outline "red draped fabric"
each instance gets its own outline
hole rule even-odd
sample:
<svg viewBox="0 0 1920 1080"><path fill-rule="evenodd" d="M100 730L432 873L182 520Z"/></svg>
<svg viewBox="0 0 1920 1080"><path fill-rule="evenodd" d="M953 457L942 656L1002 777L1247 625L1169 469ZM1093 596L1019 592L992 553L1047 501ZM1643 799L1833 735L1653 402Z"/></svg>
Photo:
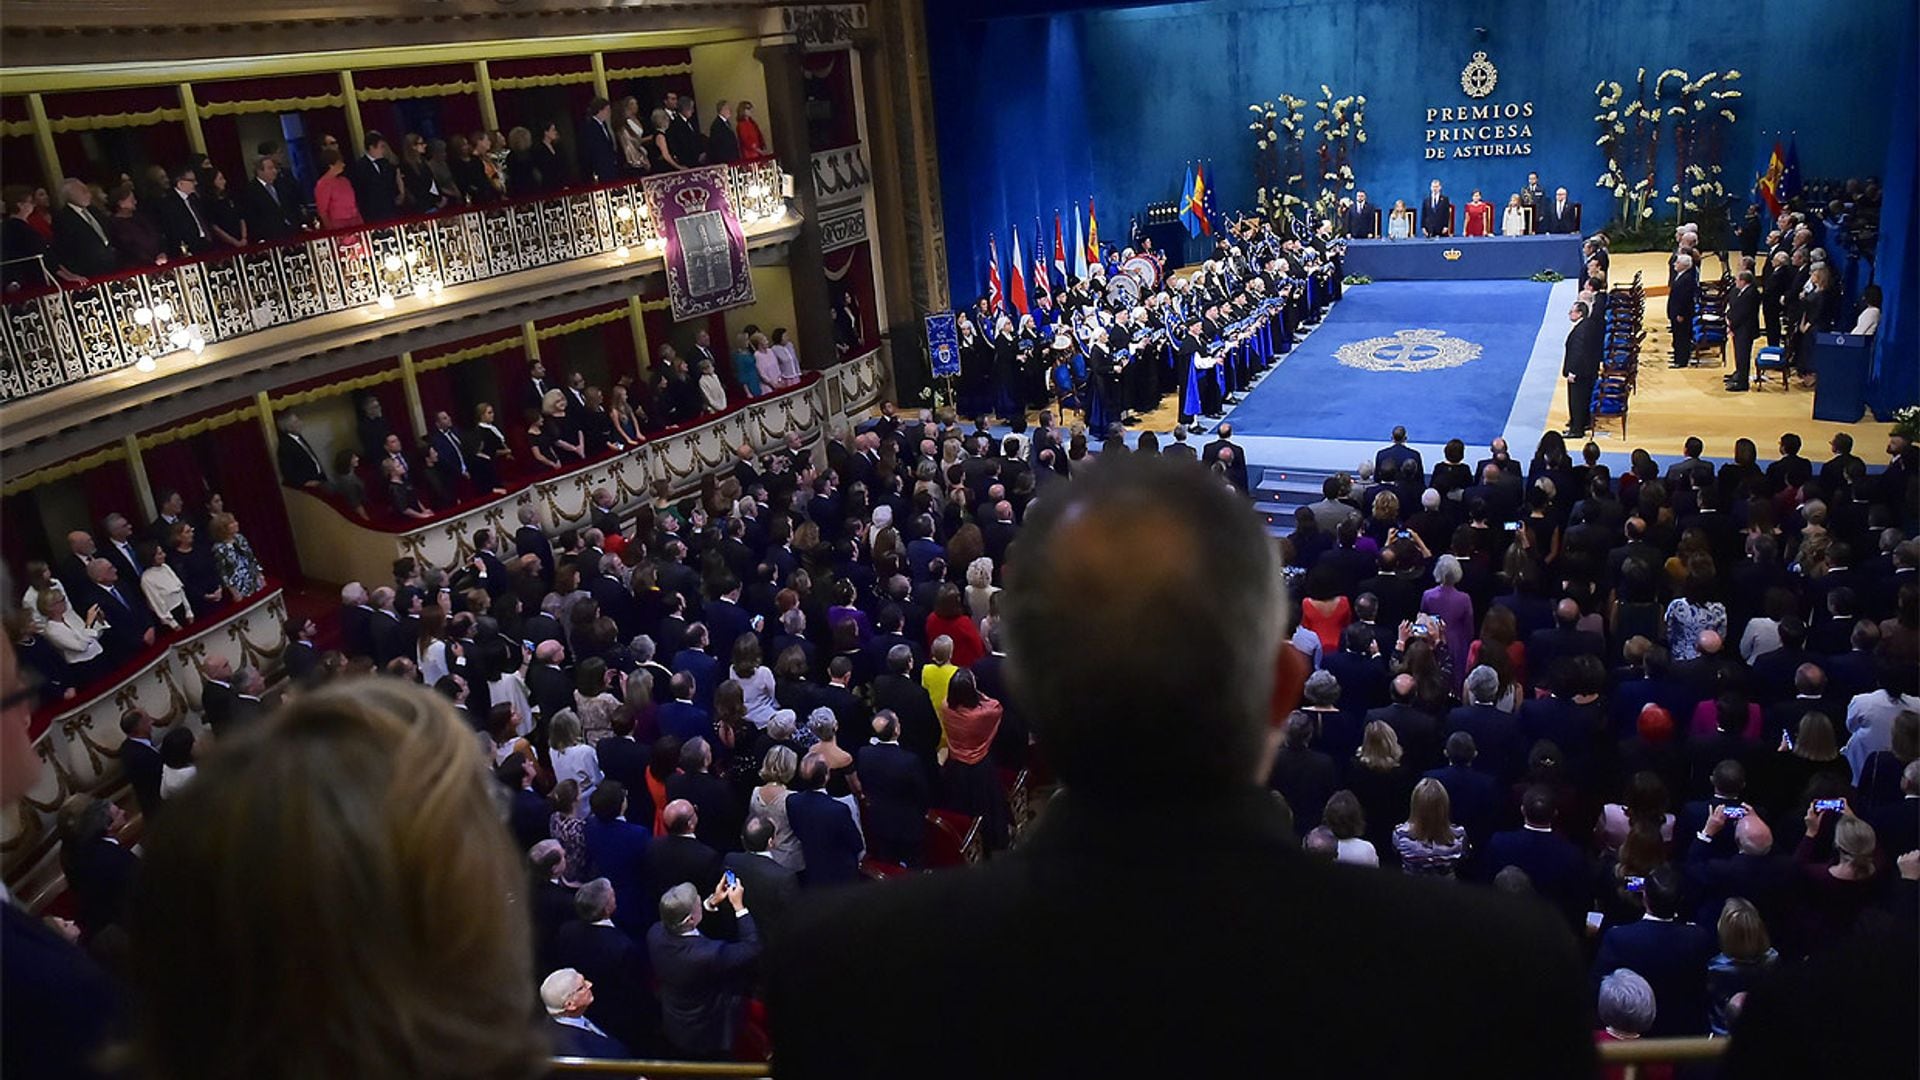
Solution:
<svg viewBox="0 0 1920 1080"><path fill-rule="evenodd" d="M58 133L53 136L64 172L110 187L122 172L137 179L147 167L155 165L171 170L183 164L190 150L182 120L163 120L158 123ZM180 109L179 95L174 87L138 87L101 91L82 91L48 94L43 99L50 119L142 113L156 109Z"/></svg>
<svg viewBox="0 0 1920 1080"><path fill-rule="evenodd" d="M409 132L429 138L445 138L454 133L467 134L481 126L478 92L396 100L372 100L365 92L474 81L473 65L456 63L354 71L355 87L361 91L360 110L365 131L381 131L398 149L400 137Z"/></svg>
<svg viewBox="0 0 1920 1080"><path fill-rule="evenodd" d="M499 81L514 78L589 74L592 61L585 55L493 60L489 66L489 74L495 85L494 97L498 119L504 130L523 125L537 138L548 122L559 124L562 143L562 155L571 162L575 145L573 127L584 115L586 103L595 95L591 79L561 85L502 88Z"/></svg>
<svg viewBox="0 0 1920 1080"><path fill-rule="evenodd" d="M4 528L0 528L0 553L14 583L25 581L25 562L35 559L51 562L55 554L49 541L36 489L13 495L0 496L0 521L4 521Z"/></svg>
<svg viewBox="0 0 1920 1080"><path fill-rule="evenodd" d="M208 476L205 465L196 454L192 441L182 439L143 450L142 457L149 483L157 506L164 500L164 493L169 490L178 490L188 507L203 506L207 493Z"/></svg>
<svg viewBox="0 0 1920 1080"><path fill-rule="evenodd" d="M84 496L88 515L88 522L60 523L65 528L97 527L109 514L117 512L136 522L143 520L127 461L119 460L105 463L80 473L77 478Z"/></svg>
<svg viewBox="0 0 1920 1080"><path fill-rule="evenodd" d="M852 75L851 51L847 49L805 54L802 65L807 103L809 138L815 151L851 146L858 141L857 115ZM756 109L756 122L765 125L764 109Z"/></svg>
<svg viewBox="0 0 1920 1080"><path fill-rule="evenodd" d="M691 71L657 75L624 77L611 74L622 70L676 66L691 66L691 51L682 47L665 49L635 50L604 53L604 63L609 72L610 96L615 101L629 95L635 97L640 107L643 124L654 108L659 107L666 92L691 94L693 90ZM710 124L711 108L702 109Z"/></svg>

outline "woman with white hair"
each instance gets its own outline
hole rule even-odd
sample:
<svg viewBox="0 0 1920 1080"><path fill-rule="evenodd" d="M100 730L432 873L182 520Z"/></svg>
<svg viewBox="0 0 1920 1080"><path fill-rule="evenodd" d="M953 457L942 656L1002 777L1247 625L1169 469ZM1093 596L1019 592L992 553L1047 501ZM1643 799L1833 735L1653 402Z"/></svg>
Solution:
<svg viewBox="0 0 1920 1080"><path fill-rule="evenodd" d="M698 387L709 412L722 412L726 407L726 394L725 389L711 361L702 360L698 367Z"/></svg>
<svg viewBox="0 0 1920 1080"><path fill-rule="evenodd" d="M976 620L984 620L991 614L992 598L999 590L993 583L994 564L991 558L982 556L973 560L967 565L965 573L966 578L965 597L968 610Z"/></svg>
<svg viewBox="0 0 1920 1080"><path fill-rule="evenodd" d="M1422 597L1419 612L1437 617L1444 627L1444 640L1450 649L1463 651L1474 638L1473 604L1471 598L1458 587L1465 574L1458 559L1450 553L1439 556L1432 571L1435 587L1426 591ZM1464 679L1468 665L1455 663L1455 691Z"/></svg>
<svg viewBox="0 0 1920 1080"><path fill-rule="evenodd" d="M1595 1042L1600 1043L1638 1039L1651 1027L1656 1016L1656 1001L1652 987L1645 978L1630 969L1621 968L1607 975L1601 981L1596 1010L1600 1028L1595 1035Z"/></svg>

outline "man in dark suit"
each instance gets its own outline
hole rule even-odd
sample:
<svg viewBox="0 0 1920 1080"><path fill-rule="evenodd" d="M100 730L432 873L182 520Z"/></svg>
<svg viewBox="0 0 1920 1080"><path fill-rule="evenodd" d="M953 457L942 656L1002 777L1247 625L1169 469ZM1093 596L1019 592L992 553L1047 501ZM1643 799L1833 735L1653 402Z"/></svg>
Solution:
<svg viewBox="0 0 1920 1080"><path fill-rule="evenodd" d="M1217 426L1215 439L1206 444L1200 454L1200 463L1209 467L1217 461L1225 461L1227 474L1234 486L1244 494L1249 491L1245 451L1232 441L1234 430L1231 422L1222 422Z"/></svg>
<svg viewBox="0 0 1920 1080"><path fill-rule="evenodd" d="M707 164L732 164L740 158L740 151L737 133L734 127L732 102L721 100L717 105L715 118L709 130L707 146Z"/></svg>
<svg viewBox="0 0 1920 1080"><path fill-rule="evenodd" d="M744 887L738 883L713 889L703 903L701 897L708 892L683 881L670 888L659 902L660 921L647 930L647 949L658 984L664 1032L668 1043L680 1054L699 1060L723 1058L731 1051L743 1001L760 958L761 946L756 924L746 904ZM699 932L706 911L718 912L725 903L732 911L736 940L722 942Z"/></svg>
<svg viewBox="0 0 1920 1080"><path fill-rule="evenodd" d="M74 599L72 607L80 612L97 603L109 625L101 640L111 662L116 664L125 661L153 643L157 626L144 597L140 594L137 583L122 580L114 562L102 557L93 560L89 568L90 589Z"/></svg>
<svg viewBox="0 0 1920 1080"><path fill-rule="evenodd" d="M1760 331L1761 292L1751 271L1743 270L1737 275L1735 287L1728 296L1726 319L1728 332L1732 340L1734 356L1734 372L1726 381L1726 389L1732 392L1746 392L1749 388L1749 377L1754 343Z"/></svg>
<svg viewBox="0 0 1920 1080"><path fill-rule="evenodd" d="M544 728L557 712L573 707L574 682L560 666L565 657L565 651L559 642L542 642L535 648L533 661L528 668L526 679L529 704L535 715L536 722Z"/></svg>
<svg viewBox="0 0 1920 1080"><path fill-rule="evenodd" d="M277 458L282 483L293 487L316 488L323 486L327 480L327 474L318 452L304 436L302 419L297 413L285 412L276 418L279 435Z"/></svg>
<svg viewBox="0 0 1920 1080"><path fill-rule="evenodd" d="M649 1020L658 1009L649 988L650 972L645 947L612 920L619 904L612 883L601 876L584 883L574 892L573 905L577 917L560 927L555 940L554 961L557 966L575 969L593 985L593 1001L586 1011L586 1017L616 1039L630 1046L650 1043Z"/></svg>
<svg viewBox="0 0 1920 1080"><path fill-rule="evenodd" d="M932 802L927 773L915 756L899 744L900 727L898 718L884 710L873 718L873 741L857 750L856 762L867 804L865 825L869 854L877 860L911 866L918 865L923 846L926 813Z"/></svg>
<svg viewBox="0 0 1920 1080"><path fill-rule="evenodd" d="M1667 297L1667 308L1673 351L1670 367L1683 368L1690 364L1692 356L1692 331L1698 292L1698 275L1691 256L1681 253L1675 259L1674 270Z"/></svg>
<svg viewBox="0 0 1920 1080"><path fill-rule="evenodd" d="M1364 190L1356 191L1354 203L1347 210L1345 216L1345 233L1350 239L1372 239L1379 235L1380 210L1370 203Z"/></svg>
<svg viewBox="0 0 1920 1080"><path fill-rule="evenodd" d="M556 564L551 542L539 525L538 510L530 504L521 506L518 516L520 524L514 535L515 553L521 556L532 554L540 561L542 582L550 588Z"/></svg>
<svg viewBox="0 0 1920 1080"><path fill-rule="evenodd" d="M1421 232L1428 237L1444 237L1453 235L1453 209L1450 199L1442 193L1442 184L1437 178L1430 182L1429 196L1422 202L1420 216Z"/></svg>
<svg viewBox="0 0 1920 1080"><path fill-rule="evenodd" d="M814 691L812 698L814 708L824 707L833 712L841 730L856 734L865 728L872 715L871 708L852 690L853 660L846 656L835 656L827 664L828 682ZM980 677L980 666L989 658L984 658L975 665L976 678ZM983 680L982 692L987 693ZM997 700L1001 700L998 694L992 694ZM1003 715L1003 725L1007 722Z"/></svg>
<svg viewBox="0 0 1920 1080"><path fill-rule="evenodd" d="M1446 764L1425 773L1423 778L1437 779L1448 791L1454 821L1466 830L1470 843L1478 846L1486 843L1506 806L1507 794L1495 777L1473 767L1478 751L1472 735L1464 731L1454 731L1446 738L1445 749Z"/></svg>
<svg viewBox="0 0 1920 1080"><path fill-rule="evenodd" d="M1564 434L1569 437L1584 437L1590 426L1591 399L1601 362L1604 343L1601 320L1591 315L1587 303L1577 300L1568 313L1572 326L1566 338L1562 372L1568 387L1569 424Z"/></svg>
<svg viewBox="0 0 1920 1080"><path fill-rule="evenodd" d="M110 927L123 924L129 912L139 860L117 837L127 818L117 805L102 799L82 796L83 804L76 814L74 805L62 807L63 845L61 856L67 886L73 895L75 918L82 930L83 943L96 939Z"/></svg>
<svg viewBox="0 0 1920 1080"><path fill-rule="evenodd" d="M775 830L771 819L757 814L748 818L740 834L743 849L723 856L723 871L731 871L749 896L754 897L755 921L759 930L770 938L777 935L785 914L797 895L799 886L796 873L773 860L770 850Z"/></svg>
<svg viewBox="0 0 1920 1080"><path fill-rule="evenodd" d="M695 835L701 842L716 851L731 851L738 842L740 816L739 805L726 781L711 772L713 753L705 737L697 736L683 743L680 753L680 771L668 780L665 793L670 800L685 800L696 809Z"/></svg>
<svg viewBox="0 0 1920 1080"><path fill-rule="evenodd" d="M1792 914L1791 907L1798 894L1799 874L1792 856L1775 852L1772 830L1761 817L1738 806L1715 806L1687 849L1682 866L1683 877L1695 899L1694 920L1704 925L1715 923L1726 900L1738 896L1753 903L1769 926L1785 926ZM1729 853L1718 839L1732 824L1733 850Z"/></svg>
<svg viewBox="0 0 1920 1080"><path fill-rule="evenodd" d="M626 1059L633 1055L625 1044L614 1038L586 1015L595 1004L594 985L579 970L564 968L547 975L541 985L540 996L549 1018L546 1028L556 1056L607 1059Z"/></svg>
<svg viewBox="0 0 1920 1080"><path fill-rule="evenodd" d="M261 156L255 163L253 177L239 194L239 203L248 232L248 240L257 243L266 243L292 236L299 231L303 215L299 199L289 199L281 180L280 163L273 156Z"/></svg>
<svg viewBox="0 0 1920 1080"><path fill-rule="evenodd" d="M911 647L903 641L893 645L886 655L886 670L873 681L873 703L876 711L890 711L898 718L901 728L900 743L920 761L931 783L938 775L937 752L941 736L941 728L927 690L913 674L914 659Z"/></svg>
<svg viewBox="0 0 1920 1080"><path fill-rule="evenodd" d="M102 520L102 533L104 541L99 548L99 555L112 563L121 582L146 606L144 594L138 592L140 575L144 567L135 546L136 537L132 522L122 513L110 513Z"/></svg>
<svg viewBox="0 0 1920 1080"><path fill-rule="evenodd" d="M159 753L152 741L153 719L143 710L136 707L125 713L120 720L123 739L118 755L123 773L134 791L143 816L151 818L160 805L160 786L162 764Z"/></svg>
<svg viewBox="0 0 1920 1080"><path fill-rule="evenodd" d="M1596 990L1601 979L1617 969L1628 968L1641 975L1652 986L1658 1006L1655 1021L1645 1034L1657 1037L1707 1034L1706 964L1719 951L1714 929L1682 921L1680 875L1672 866L1664 865L1648 872L1639 891L1646 913L1639 921L1616 926L1602 935L1593 968L1593 984Z"/></svg>
<svg viewBox="0 0 1920 1080"><path fill-rule="evenodd" d="M623 709L616 712L611 722L612 734L602 739L595 747L601 770L606 777L619 781L630 791L645 790L645 772L649 759L649 749L633 738L634 718L630 710Z"/></svg>
<svg viewBox="0 0 1920 1080"><path fill-rule="evenodd" d="M362 218L370 225L397 217L401 183L398 171L392 159L389 145L382 134L376 131L368 131L363 142L365 153L353 162L347 171Z"/></svg>
<svg viewBox="0 0 1920 1080"><path fill-rule="evenodd" d="M1535 684L1543 684L1552 673L1556 664L1561 660L1585 655L1603 659L1605 651L1605 638L1597 632L1579 630L1578 625L1581 615L1578 602L1570 598L1563 598L1554 606L1554 627L1534 631L1527 639L1525 648L1528 671L1533 673Z"/></svg>
<svg viewBox="0 0 1920 1080"><path fill-rule="evenodd" d="M1291 710L1306 671L1296 655L1281 651L1285 594L1271 539L1243 503L1184 462L1130 453L1055 490L1029 514L1008 626L1016 685L1062 787L1028 840L969 874L910 876L880 887L817 897L773 946L767 1000L784 1073L795 1077L919 1075L953 1077L1174 1073L1196 1075L1242 1068L1247 1045L1284 1045L1297 1071L1392 1075L1428 1072L1436 1059L1478 1074L1580 1075L1592 1070L1586 1001L1572 938L1546 913L1496 897L1432 889L1398 875L1364 875L1307 861L1294 847L1276 800L1262 788L1272 715ZM1377 999L1421 970L1446 970L1467 982L1428 1004L1446 1014L1414 1038L1380 1038L1375 1021L1343 1003ZM1180 936L1177 948L1101 949L1190 905L1204 896L1209 933ZM952 985L937 1016L898 992L925 971L947 972ZM1052 1004L1042 1014L987 987L1045 980ZM1184 718L1183 754L1141 755L1172 714ZM1269 1006L1273 983L1312 978L1317 992L1278 1012ZM857 972L827 963L858 941L863 961ZM1483 1038L1477 1017L1501 1017L1501 1040ZM952 1030L997 1032L995 1039L946 1039ZM1155 640L1155 663L1140 663L1142 634ZM1370 941L1366 927L1396 926L1392 940ZM1167 986L1207 986L1204 995L1167 995ZM1500 973L1510 964L1530 972L1523 986ZM831 1022L848 1014L863 1018L857 1032Z"/></svg>
<svg viewBox="0 0 1920 1080"><path fill-rule="evenodd" d="M1540 231L1549 234L1571 234L1579 231L1580 226L1577 206L1569 201L1567 189L1562 187L1556 189L1553 200L1545 206Z"/></svg>
<svg viewBox="0 0 1920 1080"><path fill-rule="evenodd" d="M1553 831L1557 795L1547 785L1533 785L1524 792L1521 808L1523 821L1520 829L1497 833L1485 842L1485 854L1478 866L1482 876L1489 880L1506 866L1516 866L1526 873L1535 890L1558 909L1576 932L1582 932L1591 885L1584 858L1578 846Z"/></svg>
<svg viewBox="0 0 1920 1080"><path fill-rule="evenodd" d="M824 792L828 771L827 761L811 753L801 763L787 805L788 815L794 834L806 853L807 863L802 880L810 888L849 883L859 880L859 865L864 845L851 809Z"/></svg>
<svg viewBox="0 0 1920 1080"><path fill-rule="evenodd" d="M646 862L645 875L650 902L654 902L679 882L690 882L704 892L713 889L721 879L722 857L719 851L698 839L699 812L692 802L682 799L675 799L666 803L661 812L666 835L656 838Z"/></svg>
<svg viewBox="0 0 1920 1080"><path fill-rule="evenodd" d="M705 624L696 622L688 626L684 635L683 646L674 656L672 666L676 672L690 675L694 681L694 701L704 710L710 709L718 682L725 678L726 665L708 651L710 634Z"/></svg>
<svg viewBox="0 0 1920 1080"><path fill-rule="evenodd" d="M586 121L579 130L578 135L580 175L592 183L605 183L619 178L621 174L620 163L621 158L611 126L611 105L607 98L595 96L588 104Z"/></svg>
<svg viewBox="0 0 1920 1080"><path fill-rule="evenodd" d="M1513 782L1524 768L1526 748L1516 717L1497 708L1494 703L1500 692L1500 678L1491 668L1481 665L1469 672L1463 687L1468 703L1451 710L1446 719L1447 732L1465 732L1472 737L1481 767L1505 784Z"/></svg>
<svg viewBox="0 0 1920 1080"><path fill-rule="evenodd" d="M539 769L537 763L524 753L514 753L494 768L494 777L510 792L508 823L519 850L528 850L549 836L550 805L532 786Z"/></svg>
<svg viewBox="0 0 1920 1080"><path fill-rule="evenodd" d="M1398 425L1392 430L1392 444L1376 452L1375 465L1376 473L1380 473L1389 462L1395 469L1404 469L1407 462L1411 462L1415 473L1425 474L1421 453L1407 444L1408 434L1405 427ZM1403 509L1412 510L1408 507Z"/></svg>
<svg viewBox="0 0 1920 1080"><path fill-rule="evenodd" d="M448 490L459 494L463 480L471 482L474 478L470 468L470 459L465 450L460 432L455 426L450 413L441 409L433 416L433 430L428 439L428 445L438 452L435 467ZM489 481L482 489L487 490L493 486Z"/></svg>
<svg viewBox="0 0 1920 1080"><path fill-rule="evenodd" d="M226 657L216 654L209 657L200 667L200 711L207 727L218 734L230 728L235 694L232 683L233 675L231 663Z"/></svg>
<svg viewBox="0 0 1920 1080"><path fill-rule="evenodd" d="M617 780L607 779L598 786L589 800L591 813L586 822L586 851L596 871L612 883L617 897L627 898L625 906L616 910L615 923L633 934L642 933L652 918L655 893L648 878L653 840L650 815L631 805L627 788ZM630 821L626 816L631 808L637 819ZM645 805L645 788L641 789L642 809Z"/></svg>
<svg viewBox="0 0 1920 1080"><path fill-rule="evenodd" d="M1418 771L1437 765L1440 760L1441 739L1439 719L1416 706L1417 683L1411 675L1403 673L1393 678L1389 688L1392 701L1365 714L1365 723L1380 721L1392 728L1403 748L1407 766Z"/></svg>
<svg viewBox="0 0 1920 1080"><path fill-rule="evenodd" d="M191 166L175 172L173 189L161 200L160 218L168 250L171 254L189 256L203 254L212 250L215 244L207 209L197 192L197 173Z"/></svg>
<svg viewBox="0 0 1920 1080"><path fill-rule="evenodd" d="M107 235L104 223L92 203L91 189L77 179L69 178L61 185L65 206L53 214L53 254L59 266L69 272L87 278L109 274L119 269L119 257Z"/></svg>
<svg viewBox="0 0 1920 1080"><path fill-rule="evenodd" d="M404 619L394 609L396 594L393 588L383 586L370 593L370 603L374 610L369 619L368 631L370 636L373 658L376 666L383 667L394 659L413 654L416 636L411 619Z"/></svg>

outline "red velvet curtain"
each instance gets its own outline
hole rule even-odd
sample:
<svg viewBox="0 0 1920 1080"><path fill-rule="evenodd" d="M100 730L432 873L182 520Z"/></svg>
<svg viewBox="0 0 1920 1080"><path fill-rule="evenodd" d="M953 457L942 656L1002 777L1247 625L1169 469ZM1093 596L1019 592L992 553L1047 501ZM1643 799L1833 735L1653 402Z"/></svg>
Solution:
<svg viewBox="0 0 1920 1080"><path fill-rule="evenodd" d="M268 456L272 453L257 422L240 421L216 428L187 441L197 444L194 451L210 459L210 475L223 495L226 507L240 519L241 528L269 575L285 583L303 580L280 486Z"/></svg>
<svg viewBox="0 0 1920 1080"><path fill-rule="evenodd" d="M866 241L827 254L823 258L824 270L828 283L836 350L836 361L862 354L878 346L880 330L876 316L877 306L870 246ZM811 365L803 357L803 366L822 366L816 357Z"/></svg>
<svg viewBox="0 0 1920 1080"><path fill-rule="evenodd" d="M118 512L137 522L143 519L127 463L123 460L108 462L85 471L78 476L88 509L89 521L65 526L69 528L91 527L96 529L108 514Z"/></svg>
<svg viewBox="0 0 1920 1080"><path fill-rule="evenodd" d="M0 496L0 520L4 520L4 528L0 528L0 553L17 588L23 588L25 562L37 559L51 562L54 556L35 489L13 495Z"/></svg>
<svg viewBox="0 0 1920 1080"><path fill-rule="evenodd" d="M523 125L537 138L548 122L559 125L562 156L571 163L576 154L574 127L583 119L587 102L595 95L591 80L555 86L539 86L505 89L498 88L499 79L589 73L592 61L585 55L562 56L502 60L490 62L489 72L496 85L494 96L498 119L504 130Z"/></svg>
<svg viewBox="0 0 1920 1080"><path fill-rule="evenodd" d="M422 98L408 98L395 101L371 100L362 95L360 110L365 130L382 132L398 149L400 136L410 132L430 138L445 138L454 133L468 134L479 127L481 122L477 92ZM380 69L355 70L355 86L361 90L399 89L473 81L473 65L455 63Z"/></svg>
<svg viewBox="0 0 1920 1080"><path fill-rule="evenodd" d="M93 131L57 133L54 137L63 172L111 187L121 173L137 179L147 167L157 165L171 171L184 163L190 150L183 121L164 121L155 124L107 128ZM148 112L155 109L179 109L180 103L177 89L163 86L123 88L110 91L84 91L49 94L43 99L50 119Z"/></svg>
<svg viewBox="0 0 1920 1080"><path fill-rule="evenodd" d="M188 507L198 508L204 504L207 493L207 471L190 440L177 440L143 450L142 457L148 479L157 506L164 498L164 493L169 490L178 490Z"/></svg>
<svg viewBox="0 0 1920 1080"><path fill-rule="evenodd" d="M691 94L694 90L690 71L659 75L610 78L610 96L615 102L628 95L635 97L640 107L643 124L654 108L660 107L665 93ZM604 64L610 71L648 67L691 66L691 51L684 48L667 48L604 53ZM711 112L709 107L702 110L710 124Z"/></svg>
<svg viewBox="0 0 1920 1080"><path fill-rule="evenodd" d="M850 146L858 141L858 132L850 49L805 54L802 62L810 140L814 151ZM756 109L756 122L764 124L764 110Z"/></svg>

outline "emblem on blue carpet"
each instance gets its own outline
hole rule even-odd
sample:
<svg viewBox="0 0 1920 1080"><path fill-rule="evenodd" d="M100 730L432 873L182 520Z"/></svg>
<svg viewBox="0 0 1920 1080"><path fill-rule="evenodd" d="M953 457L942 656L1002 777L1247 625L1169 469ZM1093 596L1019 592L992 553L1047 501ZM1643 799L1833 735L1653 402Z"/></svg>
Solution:
<svg viewBox="0 0 1920 1080"><path fill-rule="evenodd" d="M1482 345L1450 336L1443 330L1422 328L1397 330L1392 336L1363 339L1340 346L1335 352L1338 362L1345 366L1372 371L1411 372L1446 369L1463 365L1481 357Z"/></svg>

